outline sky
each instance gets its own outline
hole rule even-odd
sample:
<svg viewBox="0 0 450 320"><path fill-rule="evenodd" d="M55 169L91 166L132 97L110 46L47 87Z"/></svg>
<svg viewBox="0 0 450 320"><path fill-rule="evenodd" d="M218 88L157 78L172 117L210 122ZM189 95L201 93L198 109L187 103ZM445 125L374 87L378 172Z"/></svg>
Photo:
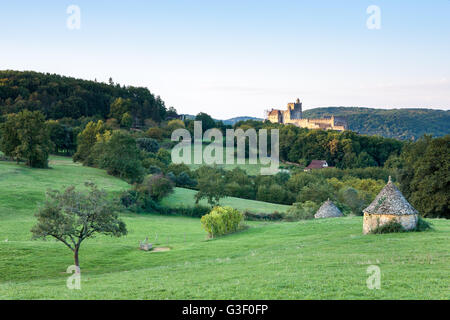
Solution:
<svg viewBox="0 0 450 320"><path fill-rule="evenodd" d="M107 82L111 76L115 83L147 87L180 113L194 114L203 111L220 120L238 116L263 117L265 109L285 107L299 97L305 109L329 106L354 106L380 108L417 108L450 109L450 0L419 1L415 0L311 0L299 1L233 0L183 1L179 0L141 1L92 1L70 0L44 1L0 0L0 70L32 70ZM80 10L79 19L66 9L75 4ZM378 6L379 16L373 11L366 12L370 6ZM74 22L80 21L78 30Z"/></svg>

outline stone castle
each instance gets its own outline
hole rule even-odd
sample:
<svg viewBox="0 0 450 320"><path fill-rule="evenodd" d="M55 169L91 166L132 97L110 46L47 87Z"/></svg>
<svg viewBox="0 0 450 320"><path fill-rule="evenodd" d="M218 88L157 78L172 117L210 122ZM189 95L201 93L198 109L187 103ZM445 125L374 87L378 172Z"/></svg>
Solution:
<svg viewBox="0 0 450 320"><path fill-rule="evenodd" d="M345 120L336 118L333 116L320 119L309 119L303 118L302 113L302 104L298 98L295 103L288 103L287 110L283 111L282 110L272 109L266 112L266 119L273 123L292 124L303 128L314 129L332 130L343 131L347 129L347 124Z"/></svg>

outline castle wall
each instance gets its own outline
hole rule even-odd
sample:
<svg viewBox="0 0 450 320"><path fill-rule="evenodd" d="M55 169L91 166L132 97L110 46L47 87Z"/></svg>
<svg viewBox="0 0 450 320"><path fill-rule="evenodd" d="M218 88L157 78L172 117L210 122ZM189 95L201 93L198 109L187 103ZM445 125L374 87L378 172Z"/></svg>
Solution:
<svg viewBox="0 0 450 320"><path fill-rule="evenodd" d="M333 119L289 119L288 121L284 121L285 124L293 124L303 128L313 129L336 130L338 130L343 131L347 129L343 126L339 125L335 125Z"/></svg>
<svg viewBox="0 0 450 320"><path fill-rule="evenodd" d="M290 113L288 109L287 111L283 111L282 114L283 114L283 118L282 123L290 123L291 119L290 118Z"/></svg>
<svg viewBox="0 0 450 320"><path fill-rule="evenodd" d="M293 124L300 127L305 128L312 129L335 130L342 131L346 130L346 126L341 124L337 125L334 117L329 118L315 119L302 119L302 104L298 98L296 103L289 103L287 106L287 110L282 111L280 110L271 110L273 111L277 111L276 114L268 115L268 120L273 123Z"/></svg>
<svg viewBox="0 0 450 320"><path fill-rule="evenodd" d="M278 115L269 115L268 118L269 121L273 123L279 123L280 120Z"/></svg>

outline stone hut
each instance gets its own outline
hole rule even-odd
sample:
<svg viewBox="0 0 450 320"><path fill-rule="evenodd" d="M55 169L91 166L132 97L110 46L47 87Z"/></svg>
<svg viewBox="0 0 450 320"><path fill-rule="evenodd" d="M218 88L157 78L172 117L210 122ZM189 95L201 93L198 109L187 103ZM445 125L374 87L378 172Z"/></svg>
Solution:
<svg viewBox="0 0 450 320"><path fill-rule="evenodd" d="M341 211L337 208L333 202L328 199L328 200L323 203L314 216L316 219L321 218L327 218L342 217L343 215Z"/></svg>
<svg viewBox="0 0 450 320"><path fill-rule="evenodd" d="M387 184L381 191L374 200L367 208L363 210L364 214L363 223L363 233L367 234L379 226L395 221L401 224L405 230L410 230L416 227L418 219L418 212L408 202L389 177L389 180Z"/></svg>

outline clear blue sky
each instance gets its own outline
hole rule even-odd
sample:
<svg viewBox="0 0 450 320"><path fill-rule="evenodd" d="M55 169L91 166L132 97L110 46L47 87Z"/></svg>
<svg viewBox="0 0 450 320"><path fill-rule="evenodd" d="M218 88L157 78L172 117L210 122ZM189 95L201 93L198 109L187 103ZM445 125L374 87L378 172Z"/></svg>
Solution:
<svg viewBox="0 0 450 320"><path fill-rule="evenodd" d="M220 119L243 115L262 116L263 110L272 107L284 108L286 104L298 97L302 100L306 109L321 106L360 106L382 108L424 107L450 109L450 0L421 1L411 0L350 0L264 1L234 0L182 1L173 0L147 1L39 1L0 1L0 69L29 70L48 72L107 82L109 77L122 84L148 87L181 113L194 113L204 111ZM81 8L81 30L69 30L66 25L67 16L66 9L73 3ZM365 24L370 15L365 12L369 5L377 5L381 10L381 30L369 30Z"/></svg>

